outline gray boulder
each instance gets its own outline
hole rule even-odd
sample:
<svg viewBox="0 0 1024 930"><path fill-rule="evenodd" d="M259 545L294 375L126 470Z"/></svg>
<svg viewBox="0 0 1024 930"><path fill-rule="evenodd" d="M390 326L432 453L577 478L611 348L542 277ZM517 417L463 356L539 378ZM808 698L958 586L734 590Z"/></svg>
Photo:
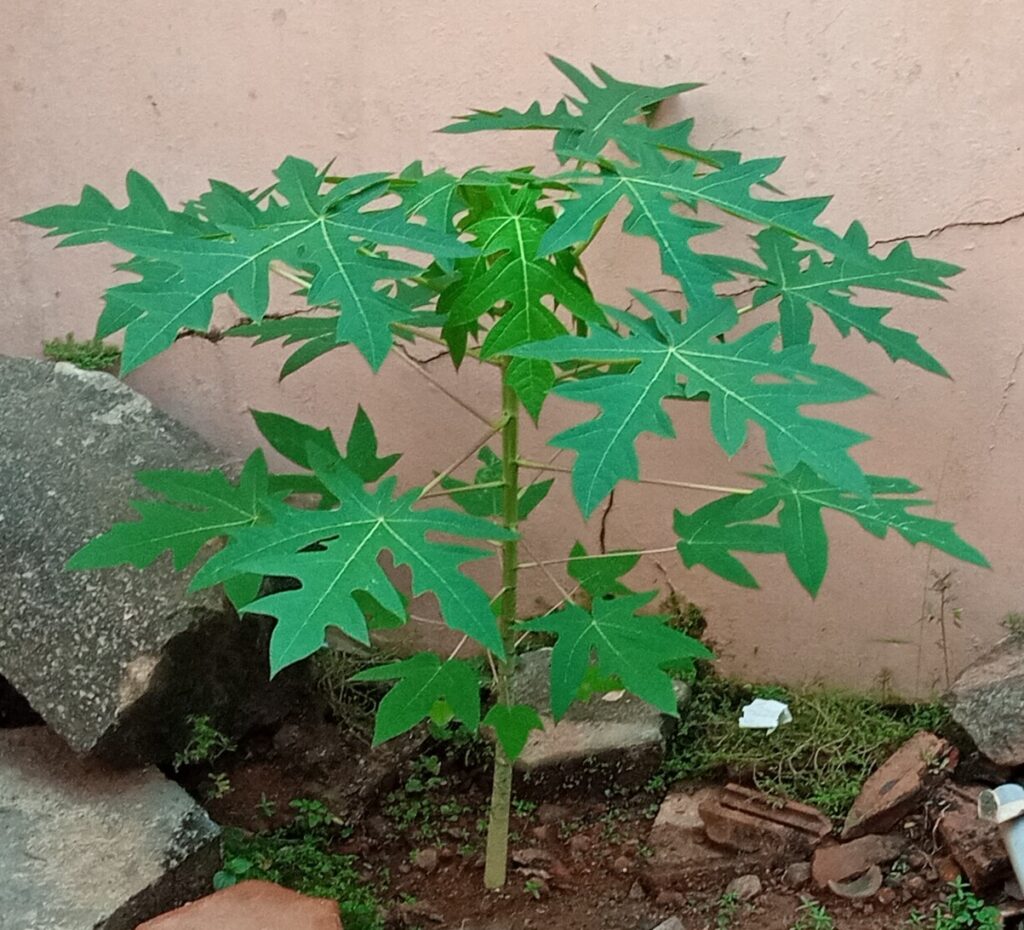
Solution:
<svg viewBox="0 0 1024 930"><path fill-rule="evenodd" d="M266 629L257 622L240 622L217 590L186 597L187 578L174 572L167 558L143 572L129 567L95 572L64 572L65 562L82 544L133 513L129 502L145 493L132 477L137 470L166 468L199 469L222 467L225 460L199 438L114 377L73 367L0 356L0 603L0 673L75 750L109 756L121 762L164 761L185 743L188 714L209 714L220 729L230 733L267 718L281 706L287 679L270 687L266 656Z"/></svg>
<svg viewBox="0 0 1024 930"><path fill-rule="evenodd" d="M219 829L185 792L153 768L130 771L111 769L97 760L82 761L45 727L0 730L0 930L132 930L138 923L206 892L219 860Z"/></svg>
<svg viewBox="0 0 1024 930"><path fill-rule="evenodd" d="M955 721L966 730L983 754L999 765L1013 767L1024 765L1024 636L1009 636L963 671L947 697Z"/></svg>
<svg viewBox="0 0 1024 930"><path fill-rule="evenodd" d="M648 703L630 694L596 696L584 703L576 702L557 724L550 711L550 649L539 649L522 655L514 683L514 699L536 708L545 726L544 731L533 731L515 766L525 790L574 789L597 793L614 786L633 787L644 784L658 769L664 757L667 736L674 721ZM689 699L689 687L678 681L676 686L680 707Z"/></svg>

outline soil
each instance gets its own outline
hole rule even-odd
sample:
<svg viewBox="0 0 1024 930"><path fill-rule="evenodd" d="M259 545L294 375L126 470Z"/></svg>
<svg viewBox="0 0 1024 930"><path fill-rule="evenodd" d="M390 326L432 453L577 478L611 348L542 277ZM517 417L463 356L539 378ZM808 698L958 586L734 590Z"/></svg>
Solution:
<svg viewBox="0 0 1024 930"><path fill-rule="evenodd" d="M650 851L645 843L662 797L643 793L609 799L553 795L540 804L520 803L513 818L509 878L504 892L488 893L483 890L483 843L489 776L486 760L465 749L431 742L422 731L384 749L370 750L362 735L317 717L288 720L278 731L256 734L234 753L217 760L212 770L227 774L232 789L220 798L209 798L209 771L194 768L178 776L203 802L221 825L261 832L290 821L289 801L299 797L323 800L353 831L335 849L360 856L368 880L380 887L389 927L477 930L649 930L668 918L678 917L686 930L789 930L799 918L798 909L810 890L787 887L782 874L792 860L724 859L674 883L675 890L653 887L646 865ZM924 814L906 823L919 868L891 872L881 895L866 902L848 902L827 892L814 895L827 908L837 930L901 930L914 911L928 913L946 889L935 865L936 852ZM729 881L742 874L757 874L764 889L753 901L722 909L722 898ZM438 758L439 768L424 769L423 758Z"/></svg>

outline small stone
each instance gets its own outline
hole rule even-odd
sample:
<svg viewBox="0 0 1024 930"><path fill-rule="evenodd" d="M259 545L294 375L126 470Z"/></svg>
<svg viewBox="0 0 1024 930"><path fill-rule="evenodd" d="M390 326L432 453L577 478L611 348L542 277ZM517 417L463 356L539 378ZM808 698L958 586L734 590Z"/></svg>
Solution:
<svg viewBox="0 0 1024 930"><path fill-rule="evenodd" d="M680 918L672 916L659 924L652 930L685 930Z"/></svg>
<svg viewBox="0 0 1024 930"><path fill-rule="evenodd" d="M658 892L655 899L655 904L660 907L681 907L687 903L687 896L680 892L669 890L663 890Z"/></svg>
<svg viewBox="0 0 1024 930"><path fill-rule="evenodd" d="M831 882L842 882L864 872L872 865L882 865L893 861L900 855L906 844L905 838L897 834L883 835L871 834L846 843L828 846L820 846L815 852L812 861L812 875L817 886L824 889Z"/></svg>
<svg viewBox="0 0 1024 930"><path fill-rule="evenodd" d="M551 824L542 824L542 825L531 828L530 833L534 838L541 842L548 843L553 839L553 830Z"/></svg>
<svg viewBox="0 0 1024 930"><path fill-rule="evenodd" d="M897 893L893 888L887 887L882 887L877 894L877 900L880 905L885 906L891 906L895 901L897 897Z"/></svg>
<svg viewBox="0 0 1024 930"><path fill-rule="evenodd" d="M273 930L342 930L337 902L325 899L308 897L268 882L258 881L244 881L140 925L137 930L251 930L258 927Z"/></svg>
<svg viewBox="0 0 1024 930"><path fill-rule="evenodd" d="M570 815L569 809L561 805L550 803L544 803L539 806L534 815L540 824L545 825L558 825L567 820Z"/></svg>
<svg viewBox="0 0 1024 930"><path fill-rule="evenodd" d="M907 879L906 888L914 898L919 898L928 894L929 890L928 883L922 876L912 876Z"/></svg>
<svg viewBox="0 0 1024 930"><path fill-rule="evenodd" d="M842 833L842 839L849 840L870 833L884 832L893 828L920 803L929 791L943 781L957 764L958 752L950 743L931 733L921 731L905 743L868 778L847 817Z"/></svg>
<svg viewBox="0 0 1024 930"><path fill-rule="evenodd" d="M725 893L729 895L733 895L739 900L745 902L752 901L762 893L762 883L759 877L753 874L747 874L735 878L727 885Z"/></svg>
<svg viewBox="0 0 1024 930"><path fill-rule="evenodd" d="M646 896L643 887L639 881L634 881L629 890L628 895L629 899L634 900L643 900Z"/></svg>
<svg viewBox="0 0 1024 930"><path fill-rule="evenodd" d="M413 863L415 867L425 872L430 873L436 870L439 864L439 854L437 849L430 847L415 851L413 859Z"/></svg>
<svg viewBox="0 0 1024 930"><path fill-rule="evenodd" d="M795 862L786 867L782 877L784 884L793 889L797 890L805 887L810 880L811 876L811 865L807 862Z"/></svg>
<svg viewBox="0 0 1024 930"><path fill-rule="evenodd" d="M627 873L630 869L632 865L632 861L626 856L618 856L612 864L613 871L624 873Z"/></svg>
<svg viewBox="0 0 1024 930"><path fill-rule="evenodd" d="M925 867L928 862L928 858L921 850L915 849L907 854L906 860L908 868L913 871L919 871Z"/></svg>
<svg viewBox="0 0 1024 930"><path fill-rule="evenodd" d="M880 868L874 864L861 876L846 882L829 882L828 888L837 896L852 900L862 900L873 897L882 888L883 878Z"/></svg>
<svg viewBox="0 0 1024 930"><path fill-rule="evenodd" d="M570 851L575 855L582 855L590 851L593 846L593 841L587 834L579 833L571 837L568 843Z"/></svg>
<svg viewBox="0 0 1024 930"><path fill-rule="evenodd" d="M513 862L518 865L525 866L536 866L546 864L551 862L553 858L553 854L546 850L538 848L526 848L512 851L511 856Z"/></svg>

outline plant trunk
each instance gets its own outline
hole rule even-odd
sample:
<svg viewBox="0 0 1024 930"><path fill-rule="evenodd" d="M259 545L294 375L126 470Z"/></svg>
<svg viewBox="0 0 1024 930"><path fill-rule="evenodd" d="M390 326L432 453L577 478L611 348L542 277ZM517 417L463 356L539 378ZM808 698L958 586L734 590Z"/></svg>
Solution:
<svg viewBox="0 0 1024 930"><path fill-rule="evenodd" d="M506 882L509 825L513 776L512 765L500 744L496 741L493 785L490 806L484 881L488 889L500 889ZM501 552L502 578L499 625L506 652L506 659L496 663L495 691L497 700L504 704L511 704L511 677L514 666L512 629L517 616L518 543L515 539L503 543ZM503 526L517 532L519 518L518 429L519 399L508 383L506 363L502 368L502 440Z"/></svg>

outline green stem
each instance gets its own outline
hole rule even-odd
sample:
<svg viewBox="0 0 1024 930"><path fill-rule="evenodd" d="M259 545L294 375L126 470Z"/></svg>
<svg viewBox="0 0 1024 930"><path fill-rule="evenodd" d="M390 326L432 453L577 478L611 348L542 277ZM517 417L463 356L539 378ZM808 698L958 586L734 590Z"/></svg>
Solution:
<svg viewBox="0 0 1024 930"><path fill-rule="evenodd" d="M489 889L501 888L506 882L509 826L513 777L512 764L500 744L496 740L494 772L486 849L484 884ZM507 379L507 364L502 365L502 443L503 525L514 532L519 528L519 483L518 432L519 400ZM514 661L512 650L512 629L517 616L518 541L514 538L503 543L501 551L502 571L502 590L499 618L499 625L506 652L505 659L495 663L495 690L498 703L511 704L511 677Z"/></svg>

